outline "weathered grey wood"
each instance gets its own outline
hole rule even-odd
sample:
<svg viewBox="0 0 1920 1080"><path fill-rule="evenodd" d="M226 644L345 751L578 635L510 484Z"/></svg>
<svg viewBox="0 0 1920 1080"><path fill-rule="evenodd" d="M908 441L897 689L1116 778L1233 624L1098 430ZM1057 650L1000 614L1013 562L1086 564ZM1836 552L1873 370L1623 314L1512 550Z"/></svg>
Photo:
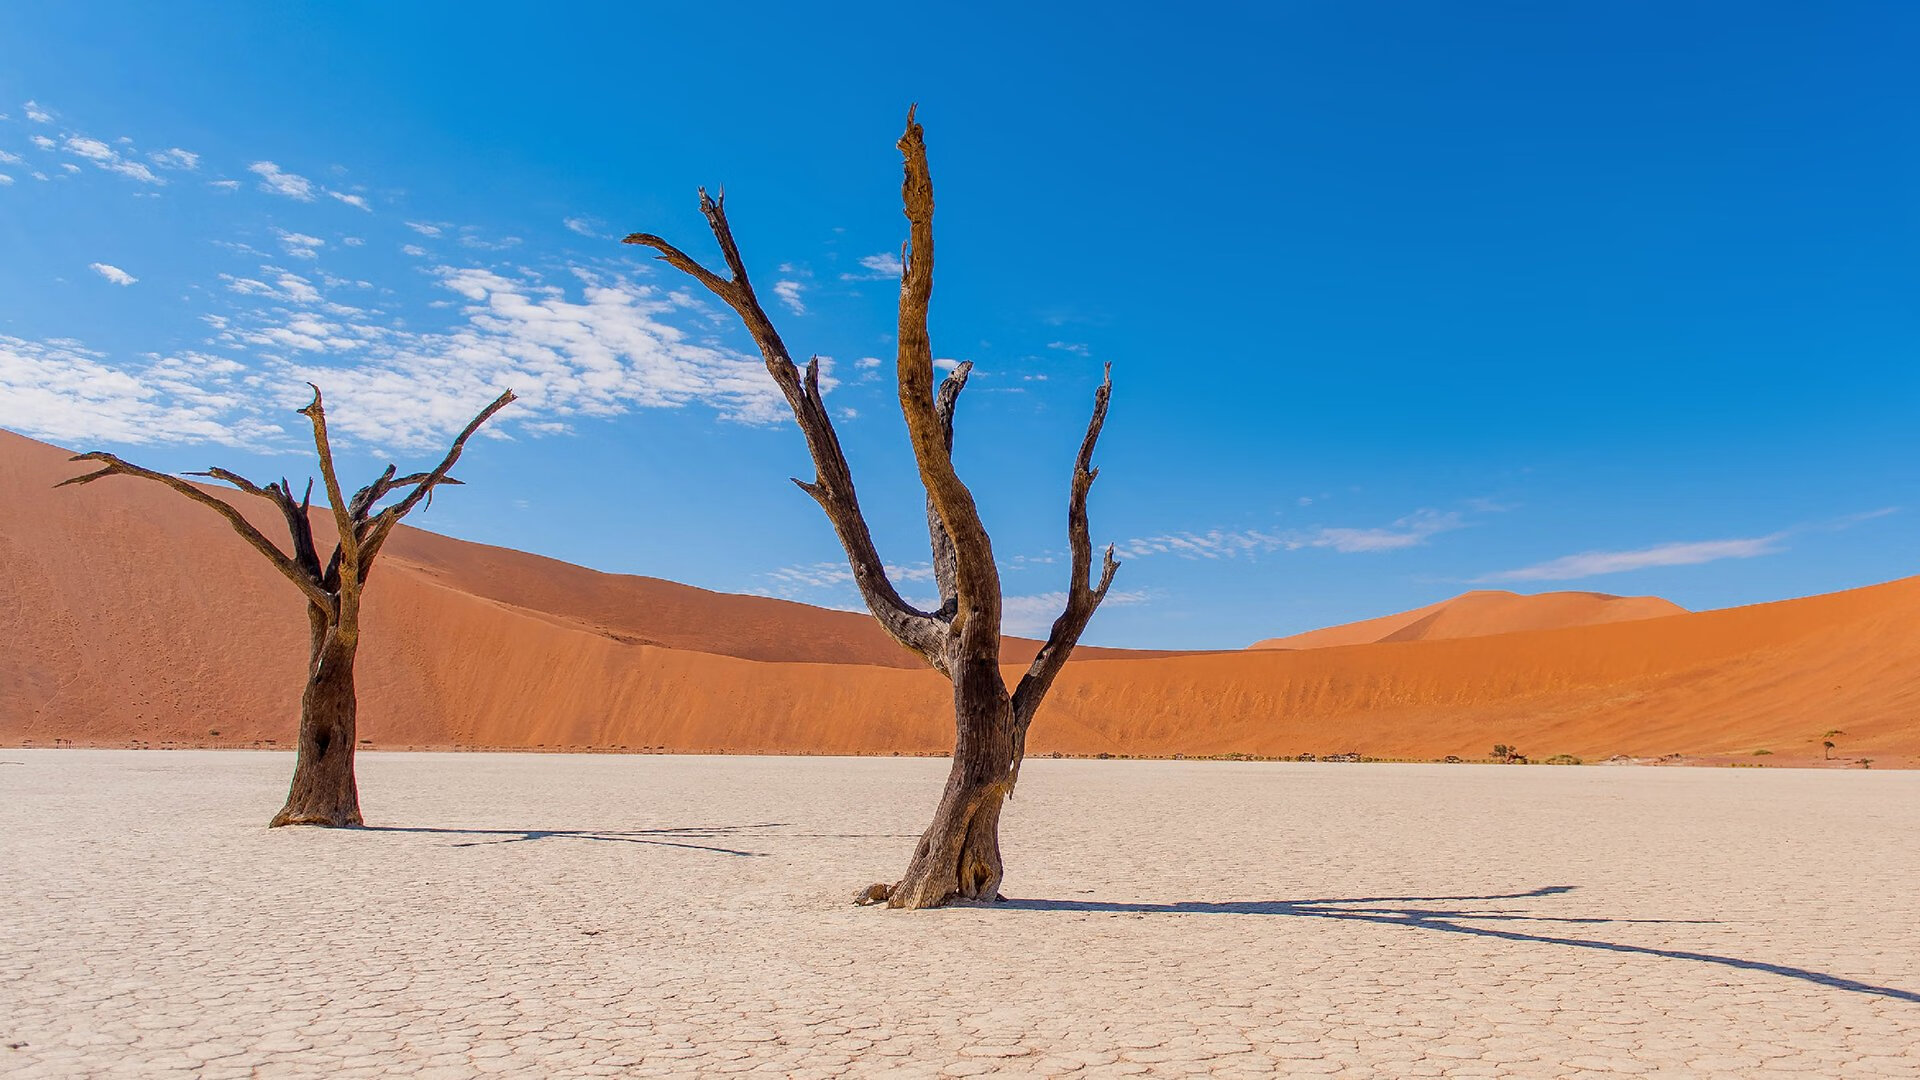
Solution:
<svg viewBox="0 0 1920 1080"><path fill-rule="evenodd" d="M234 506L183 480L137 466L103 452L82 453L71 460L103 463L101 470L64 481L58 486L85 484L110 475L128 475L157 482L217 512L304 594L310 627L309 669L302 695L296 766L287 801L269 827L298 824L344 827L362 824L353 765L357 738L357 702L354 678L362 590L374 560L394 526L437 486L460 483L448 475L472 433L516 396L508 390L470 421L435 470L396 478L392 464L375 481L347 500L335 474L321 391L315 386L313 401L299 412L310 418L319 463L338 537L326 565L319 561L310 514L311 479L299 503L293 501L285 478L262 488L234 472L216 467L197 473L274 504L284 517L293 551L290 556L262 534ZM374 508L387 494L411 488L400 502L375 515Z"/></svg>
<svg viewBox="0 0 1920 1080"><path fill-rule="evenodd" d="M950 773L934 815L900 880L863 889L856 901L914 909L996 897L1003 872L997 829L1004 801L1012 791L1032 717L1107 591L1118 565L1109 547L1098 584L1091 581L1091 546L1087 535L1086 498L1095 474L1090 462L1111 394L1110 372L1096 395L1094 413L1075 465L1067 515L1074 573L1065 610L1016 693L1010 693L999 669L1003 597L990 539L970 491L952 465L954 410L972 367L962 363L935 391L933 353L926 323L933 287L933 191L921 127L910 110L906 131L897 144L904 160L903 206L910 225L898 310L897 393L927 500L930 548L941 605L935 612L921 612L900 598L876 549L854 493L852 477L819 389L817 360L800 375L753 289L720 201L699 190L700 204L729 272L723 278L656 234L634 233L625 242L651 248L733 308L753 337L807 442L817 473L813 482L794 481L821 505L842 544L863 600L885 630L952 680L956 740Z"/></svg>

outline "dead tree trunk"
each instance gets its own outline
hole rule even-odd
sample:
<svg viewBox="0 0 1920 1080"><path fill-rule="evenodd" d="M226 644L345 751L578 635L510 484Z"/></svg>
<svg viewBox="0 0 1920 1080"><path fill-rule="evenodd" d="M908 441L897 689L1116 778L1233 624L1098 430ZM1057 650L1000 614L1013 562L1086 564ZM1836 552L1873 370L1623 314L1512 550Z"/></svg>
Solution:
<svg viewBox="0 0 1920 1080"><path fill-rule="evenodd" d="M1093 479L1092 454L1104 421L1111 388L1110 370L1096 394L1093 414L1074 465L1067 510L1072 567L1065 609L1019 685L1010 693L999 668L1002 592L991 544L971 494L952 464L953 411L972 367L963 363L936 389L927 320L933 269L933 195L922 130L910 109L906 131L897 144L904 157L903 205L911 226L900 295L897 367L900 400L927 500L930 538L941 607L922 612L902 599L886 572L859 506L848 466L819 387L818 358L799 370L754 292L722 205L700 190L700 202L730 275L713 272L659 236L633 233L624 242L650 247L734 309L752 335L808 443L817 478L795 483L818 502L836 531L867 607L890 635L952 681L956 732L951 772L934 816L898 883L865 889L858 900L903 908L935 907L956 899L995 899L1004 872L997 830L1004 800L1014 791L1033 715L1104 597L1118 565L1109 546L1095 582L1085 503Z"/></svg>
<svg viewBox="0 0 1920 1080"><path fill-rule="evenodd" d="M310 607L309 612L314 629L307 680L303 690L295 772L286 804L270 823L270 827L294 824L353 826L362 825L353 763L357 737L357 703L354 670L357 644L343 644L323 616Z"/></svg>
<svg viewBox="0 0 1920 1080"><path fill-rule="evenodd" d="M320 390L315 386L313 401L300 412L309 418L337 539L329 560L320 562L310 513L311 479L297 504L285 479L260 487L228 470L217 468L194 474L220 480L242 492L267 500L283 515L293 552L282 551L232 505L179 478L138 467L105 452L82 453L71 460L100 462L102 469L64 481L60 486L83 484L111 475L128 475L158 482L220 514L242 538L270 561L305 596L310 630L309 665L302 697L296 764L287 802L269 827L296 824L349 827L362 825L353 763L357 739L357 705L354 670L359 642L361 596L374 561L395 526L439 486L461 483L448 475L470 437L489 418L515 398L508 390L480 412L462 431L435 470L397 478L391 465L371 484L346 499L336 476ZM403 490L407 493L397 502L376 510L386 496Z"/></svg>

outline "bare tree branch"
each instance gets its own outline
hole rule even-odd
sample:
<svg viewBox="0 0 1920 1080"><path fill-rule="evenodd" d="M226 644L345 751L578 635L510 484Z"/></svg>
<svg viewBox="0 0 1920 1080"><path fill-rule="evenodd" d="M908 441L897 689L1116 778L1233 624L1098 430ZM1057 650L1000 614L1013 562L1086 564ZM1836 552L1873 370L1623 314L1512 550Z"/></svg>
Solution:
<svg viewBox="0 0 1920 1080"><path fill-rule="evenodd" d="M312 528L312 521L309 511L313 482L310 476L301 500L297 505L291 499L289 482L283 477L276 485L270 484L266 489L280 507L287 524L294 547L294 560L324 585L324 573L319 564Z"/></svg>
<svg viewBox="0 0 1920 1080"><path fill-rule="evenodd" d="M953 543L957 608L953 624L962 650L971 658L997 660L1002 602L999 578L988 536L970 491L954 470L938 411L933 383L933 353L926 322L933 284L933 192L922 130L910 108L906 131L896 145L904 158L903 204L910 228L899 306L897 367L899 397L924 487Z"/></svg>
<svg viewBox="0 0 1920 1080"><path fill-rule="evenodd" d="M55 487L86 484L110 475L133 476L162 484L221 515L239 535L264 556L285 576L297 586L312 604L327 612L333 611L333 598L291 558L260 532L234 507L182 479L134 465L106 452L91 452L75 456L69 460L101 462L104 467L97 471L63 481Z"/></svg>
<svg viewBox="0 0 1920 1080"><path fill-rule="evenodd" d="M946 647L946 627L941 621L907 603L890 580L861 510L850 470L819 386L818 358L811 359L802 373L756 296L725 214L723 201L710 198L703 187L699 203L733 278L724 279L657 235L638 233L627 236L624 242L657 250L663 260L688 274L734 310L754 340L804 436L817 471L814 481L793 481L819 504L834 528L864 602L890 636L944 674L951 674Z"/></svg>
<svg viewBox="0 0 1920 1080"><path fill-rule="evenodd" d="M623 243L645 246L660 252L659 258L692 277L721 299L737 307L738 295L734 283L720 277L664 239L653 234L635 233L624 238ZM699 195L702 212L707 213L709 202L705 189L700 188ZM720 212L719 204L713 204L716 212ZM713 220L714 214L708 214L709 220Z"/></svg>
<svg viewBox="0 0 1920 1080"><path fill-rule="evenodd" d="M1038 707L1071 654L1082 633L1108 591L1119 565L1110 544L1103 555L1101 576L1096 584L1092 579L1092 553L1086 505L1090 488L1099 471L1090 463L1103 426L1111 394L1111 364L1107 364L1102 385L1096 390L1094 410L1075 462L1070 489L1068 527L1071 556L1071 577L1065 609L1055 622L1047 640L1020 681L1013 697L1016 749L1012 773L1016 781L1023 754L1025 734Z"/></svg>
<svg viewBox="0 0 1920 1080"><path fill-rule="evenodd" d="M430 497L433 488L445 483L457 483L447 475L460 457L467 441L494 414L517 398L512 390L507 390L478 413L457 436L440 464L429 473L414 474L399 480L392 479L394 467L390 466L380 479L359 494L372 493L361 508L361 515L366 514L381 496L402 486L412 485L413 489L402 501L380 512L367 527L364 539L357 552L343 555L348 558L358 557L356 568L360 577L366 575L395 525L423 499Z"/></svg>
<svg viewBox="0 0 1920 1080"><path fill-rule="evenodd" d="M933 568L941 604L937 615L950 620L958 610L954 544L941 519L937 508L929 494L926 507ZM942 382L936 402L936 413L943 429L945 447L950 455L953 446L955 410L958 396L964 388L973 365L969 361L958 365Z"/></svg>
<svg viewBox="0 0 1920 1080"><path fill-rule="evenodd" d="M307 516L307 497L296 505L290 484L283 478L262 488L231 469L212 467L198 473L188 473L188 477L208 477L231 484L238 490L272 503L286 522L286 533L294 545L294 565L331 593L313 542L313 519ZM313 479L307 481L307 496L313 496Z"/></svg>
<svg viewBox="0 0 1920 1080"><path fill-rule="evenodd" d="M329 499L338 537L339 556L334 563L339 567L340 581L337 593L338 615L335 621L336 632L344 632L350 639L358 634L358 610L360 589L359 538L351 520L349 505L343 494L335 469L325 420L322 394L317 385L309 383L314 392L313 400L299 412L310 419L322 478Z"/></svg>
<svg viewBox="0 0 1920 1080"><path fill-rule="evenodd" d="M318 561L312 530L312 523L308 512L312 481L308 481L307 494L299 504L292 502L289 483L284 479L261 488L232 471L213 466L208 470L187 474L205 476L223 481L241 491L267 500L280 511L286 523L293 548L293 561L326 591L333 592Z"/></svg>

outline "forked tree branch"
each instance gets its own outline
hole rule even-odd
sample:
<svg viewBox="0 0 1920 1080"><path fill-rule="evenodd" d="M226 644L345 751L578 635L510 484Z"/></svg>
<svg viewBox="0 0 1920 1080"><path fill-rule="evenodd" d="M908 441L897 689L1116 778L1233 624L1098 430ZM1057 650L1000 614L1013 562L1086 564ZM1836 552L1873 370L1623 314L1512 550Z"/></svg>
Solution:
<svg viewBox="0 0 1920 1080"><path fill-rule="evenodd" d="M339 566L338 609L337 624L351 635L357 634L360 585L359 560L360 542L350 516L349 505L343 494L334 466L324 413L322 394L317 385L309 383L314 392L313 400L299 412L310 420L323 482L328 495L337 533L339 549L335 564Z"/></svg>
<svg viewBox="0 0 1920 1080"><path fill-rule="evenodd" d="M1016 781L1024 750L1025 734L1038 707L1071 654L1087 624L1107 594L1119 565L1111 545L1105 551L1097 584L1092 578L1092 551L1086 505L1089 492L1099 470L1092 466L1092 456L1103 426L1111 394L1111 364L1107 364L1101 386L1096 391L1093 412L1075 462L1070 489L1068 527L1071 558L1071 576L1065 609L1054 623L1049 636L1014 691L1015 744L1014 775Z"/></svg>
<svg viewBox="0 0 1920 1080"><path fill-rule="evenodd" d="M274 500L282 509L295 550L295 560L318 580L324 576L319 563L312 530L312 520L309 512L313 480L309 477L301 500L297 505L292 502L290 483L283 476L276 485L270 484L267 490L274 495Z"/></svg>
<svg viewBox="0 0 1920 1080"><path fill-rule="evenodd" d="M361 520L355 526L357 549L356 573L362 580L370 571L373 563L394 527L424 499L429 499L434 488L443 484L459 484L447 475L461 456L466 443L485 422L517 397L512 390L507 390L479 412L456 437L442 461L431 472L411 475L397 480L392 478L392 466L373 484L355 495ZM391 491L409 485L413 488L401 501L384 510L367 522L365 516L379 500ZM364 535L359 534L362 523L365 528ZM347 550L343 544L343 558Z"/></svg>
<svg viewBox="0 0 1920 1080"><path fill-rule="evenodd" d="M159 483L220 514L241 537L264 556L305 595L309 602L324 612L334 612L334 600L306 570L263 535L232 505L207 493L188 481L131 464L111 454L97 451L76 455L71 461L92 461L104 465L98 471L71 478L55 486L83 485L110 475L132 476Z"/></svg>
<svg viewBox="0 0 1920 1080"><path fill-rule="evenodd" d="M294 550L292 560L317 583L331 593L325 582L325 574L318 561L309 510L312 481L308 480L306 493L297 505L291 500L289 483L284 479L261 488L235 473L223 468L211 467L204 471L188 473L220 480L243 492L269 501L280 511L286 523Z"/></svg>
<svg viewBox="0 0 1920 1080"><path fill-rule="evenodd" d="M905 131L896 145L903 155L902 201L910 226L898 311L898 394L923 485L952 543L957 610L953 625L959 636L959 647L970 659L997 664L1002 601L999 577L988 536L970 491L953 468L948 441L940 420L933 382L933 356L927 321L933 282L933 191L922 129L910 108Z"/></svg>
<svg viewBox="0 0 1920 1080"><path fill-rule="evenodd" d="M482 423L515 398L509 390L468 423L436 470L395 478L396 467L390 465L373 483L357 491L352 500L343 502L333 465L320 394L316 386L314 402L299 412L312 418L323 475L327 483L339 539L325 568L320 565L310 515L311 479L298 503L291 498L291 486L285 478L262 487L231 470L215 467L190 474L222 481L240 492L272 502L285 519L294 551L290 557L258 531L236 508L184 480L137 466L103 452L84 453L70 460L103 462L101 470L67 480L56 486L80 485L111 475L130 475L158 482L220 513L244 539L269 559L333 625L355 616L354 605L343 602L346 553L356 552L354 587L360 586L394 524L438 486L461 483L447 475L467 441ZM368 520L373 508L383 497L409 486L413 490L400 502Z"/></svg>
<svg viewBox="0 0 1920 1080"><path fill-rule="evenodd" d="M822 507L848 557L855 582L869 610L894 639L944 674L950 675L945 623L905 602L889 578L862 513L849 467L819 387L818 358L811 359L802 374L756 296L724 211L724 191L718 201L699 191L700 204L732 277L725 279L656 234L634 233L623 242L655 249L660 259L692 277L735 311L755 342L805 438L817 472L813 482L793 481Z"/></svg>

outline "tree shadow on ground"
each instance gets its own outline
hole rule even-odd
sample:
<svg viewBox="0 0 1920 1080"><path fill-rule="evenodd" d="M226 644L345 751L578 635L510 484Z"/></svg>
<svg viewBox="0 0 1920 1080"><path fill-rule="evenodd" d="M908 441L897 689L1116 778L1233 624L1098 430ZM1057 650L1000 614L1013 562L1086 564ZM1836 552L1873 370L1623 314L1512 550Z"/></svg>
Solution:
<svg viewBox="0 0 1920 1080"><path fill-rule="evenodd" d="M473 837L450 845L454 848L561 839L632 843L680 848L741 857L761 857L767 853L692 842L696 840L730 840L736 837L753 835L752 831L787 827L784 822L760 824L632 830L538 830L382 826L366 826L363 831L376 832Z"/></svg>
<svg viewBox="0 0 1920 1080"><path fill-rule="evenodd" d="M1501 923L1712 925L1717 920L1629 919L1540 915L1503 908L1436 908L1414 905L1529 900L1573 892L1575 886L1555 885L1518 893L1469 896L1413 897L1376 897L1260 902L1183 902L1162 904L1061 900L1010 900L994 906L1013 909L1148 914L1250 914L1353 921L1520 942L1537 943L1710 964L1777 975L1840 990L1920 1003L1920 992L1875 985L1835 975L1775 963L1685 950L1656 948L1586 938L1522 932L1518 929L1464 924L1461 920Z"/></svg>

